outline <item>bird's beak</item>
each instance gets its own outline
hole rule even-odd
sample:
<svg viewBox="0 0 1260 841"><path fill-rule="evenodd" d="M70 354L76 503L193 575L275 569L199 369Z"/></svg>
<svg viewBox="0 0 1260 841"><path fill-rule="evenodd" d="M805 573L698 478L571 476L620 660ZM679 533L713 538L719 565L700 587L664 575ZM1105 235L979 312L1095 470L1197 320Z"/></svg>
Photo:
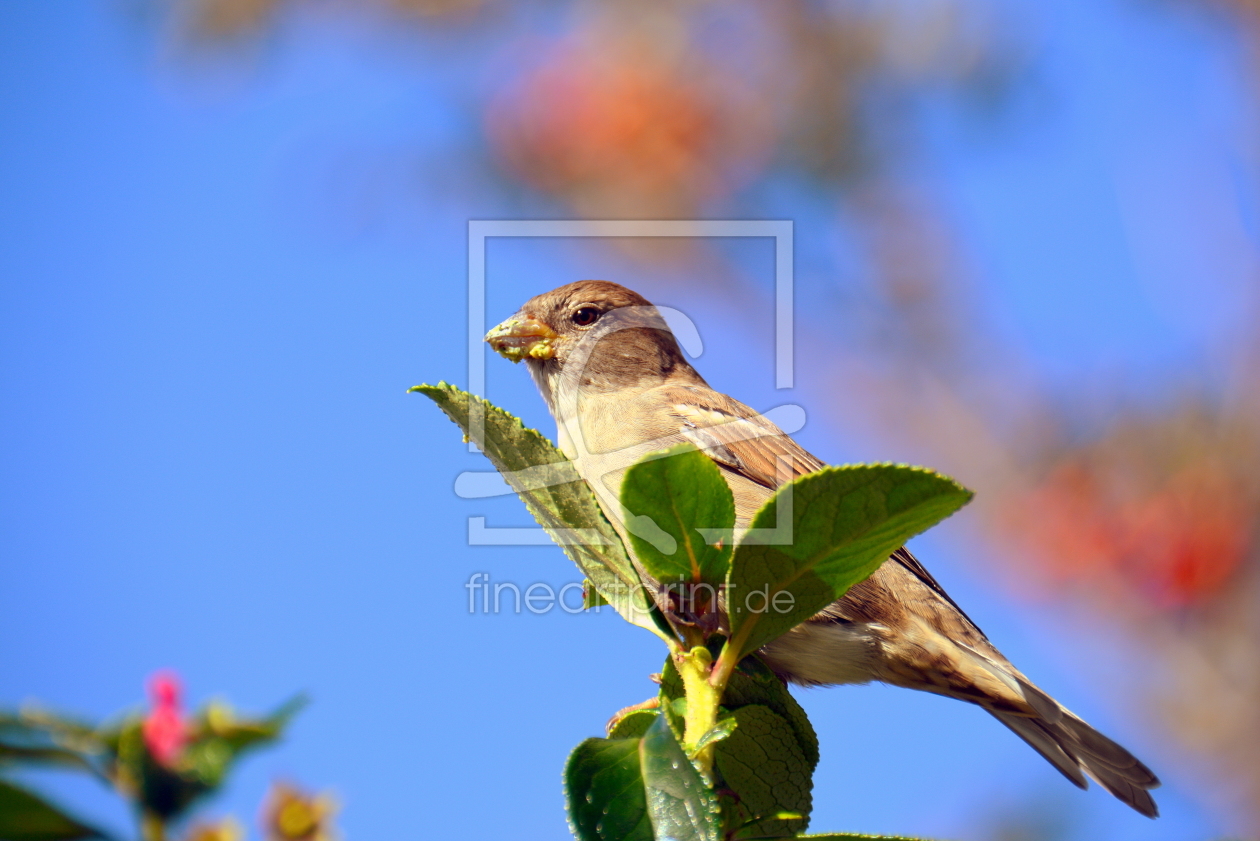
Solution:
<svg viewBox="0 0 1260 841"><path fill-rule="evenodd" d="M545 324L521 311L510 317L487 333L484 339L496 352L513 362L519 362L525 358L544 360L553 358L555 354L554 340L558 339L559 335Z"/></svg>

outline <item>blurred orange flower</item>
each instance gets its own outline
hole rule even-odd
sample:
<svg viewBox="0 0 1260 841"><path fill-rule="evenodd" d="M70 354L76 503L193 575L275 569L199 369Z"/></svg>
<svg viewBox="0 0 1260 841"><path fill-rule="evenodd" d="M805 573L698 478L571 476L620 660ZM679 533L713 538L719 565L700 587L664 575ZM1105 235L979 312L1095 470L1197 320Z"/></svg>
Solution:
<svg viewBox="0 0 1260 841"><path fill-rule="evenodd" d="M233 818L228 818L212 823L199 823L194 825L184 837L186 841L245 841L245 829Z"/></svg>
<svg viewBox="0 0 1260 841"><path fill-rule="evenodd" d="M593 38L553 45L543 59L491 102L487 117L490 138L499 156L516 175L530 185L564 199L585 214L685 214L703 202L729 193L762 169L771 146L770 120L752 92L691 53L685 65L637 38Z"/></svg>
<svg viewBox="0 0 1260 841"><path fill-rule="evenodd" d="M315 795L285 783L275 783L269 793L263 812L262 822L265 838L269 841L332 841L337 837L332 824L332 818L338 809L332 797L327 793Z"/></svg>

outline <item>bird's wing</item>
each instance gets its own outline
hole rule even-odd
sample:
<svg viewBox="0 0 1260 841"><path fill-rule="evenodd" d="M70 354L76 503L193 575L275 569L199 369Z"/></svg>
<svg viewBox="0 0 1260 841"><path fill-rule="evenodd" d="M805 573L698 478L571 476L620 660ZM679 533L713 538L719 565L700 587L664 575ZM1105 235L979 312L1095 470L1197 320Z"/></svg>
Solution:
<svg viewBox="0 0 1260 841"><path fill-rule="evenodd" d="M774 424L747 406L722 393L705 387L683 386L673 388L670 401L674 412L682 423L681 434L712 458L719 466L772 490L793 479L824 467L825 463L808 452ZM987 637L918 560L904 547L899 547L890 558L948 604L987 642Z"/></svg>
<svg viewBox="0 0 1260 841"><path fill-rule="evenodd" d="M696 445L722 467L771 490L797 477L822 468L825 464L801 447L777 426L747 406L725 395L708 388L685 386L674 388L669 400L673 412L680 422L682 436Z"/></svg>
<svg viewBox="0 0 1260 841"><path fill-rule="evenodd" d="M988 643L987 637L926 569L909 551L906 547L902 546L893 553L891 558L903 567L948 604Z"/></svg>

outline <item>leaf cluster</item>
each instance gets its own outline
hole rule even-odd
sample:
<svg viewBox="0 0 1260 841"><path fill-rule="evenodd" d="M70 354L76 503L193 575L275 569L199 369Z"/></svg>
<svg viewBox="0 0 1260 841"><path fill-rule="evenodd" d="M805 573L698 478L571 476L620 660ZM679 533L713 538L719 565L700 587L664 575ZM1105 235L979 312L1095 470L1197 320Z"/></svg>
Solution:
<svg viewBox="0 0 1260 841"><path fill-rule="evenodd" d="M657 697L614 719L607 737L589 739L574 749L564 773L570 827L580 841L672 839L694 841L795 837L856 838L860 836L802 836L812 807L812 775L819 758L817 738L804 712L756 652L806 620L873 573L905 541L950 515L968 501L972 494L952 480L926 469L888 464L828 467L785 484L753 515L748 531L738 534L732 492L714 461L689 444L649 455L628 469L621 488L619 519L628 535L628 549L573 465L540 434L492 404L447 384L415 386L438 405L493 462L537 519L578 565L590 585L587 606L608 602L629 621L655 632L670 647Z"/></svg>

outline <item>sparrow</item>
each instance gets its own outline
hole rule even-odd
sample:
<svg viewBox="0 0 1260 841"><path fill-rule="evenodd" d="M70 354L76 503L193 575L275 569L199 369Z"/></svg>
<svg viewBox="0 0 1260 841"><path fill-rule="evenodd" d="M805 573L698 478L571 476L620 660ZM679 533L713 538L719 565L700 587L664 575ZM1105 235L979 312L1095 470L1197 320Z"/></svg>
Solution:
<svg viewBox="0 0 1260 841"><path fill-rule="evenodd" d="M592 489L624 539L618 493L625 470L647 453L689 441L714 461L733 492L738 531L747 528L753 515L780 485L825 466L773 423L744 404L711 388L685 357L675 337L655 307L635 291L607 281L589 280L572 283L535 297L485 336L492 349L512 361L524 361L557 425L558 445ZM782 680L801 686L883 683L956 698L979 706L1024 740L1078 787L1087 788L1087 777L1143 815L1154 818L1159 814L1149 790L1161 785L1156 776L1131 753L1084 722L1035 685L1009 662L917 559L902 546L867 579L851 588L844 596L757 652Z"/></svg>

